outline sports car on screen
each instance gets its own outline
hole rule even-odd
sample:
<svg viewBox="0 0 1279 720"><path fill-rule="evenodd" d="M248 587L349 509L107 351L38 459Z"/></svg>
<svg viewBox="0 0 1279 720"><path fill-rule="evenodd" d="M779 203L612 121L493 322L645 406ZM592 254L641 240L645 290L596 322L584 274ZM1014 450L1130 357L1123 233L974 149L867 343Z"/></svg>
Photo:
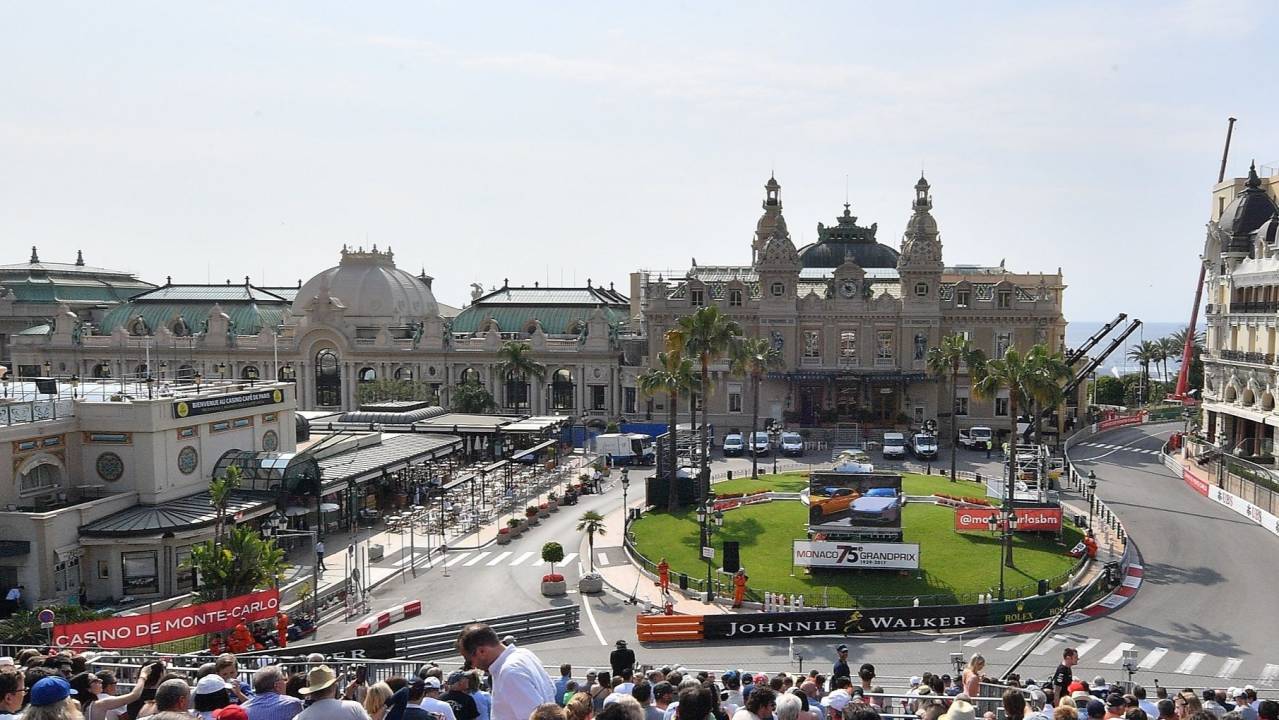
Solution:
<svg viewBox="0 0 1279 720"><path fill-rule="evenodd" d="M810 522L819 523L824 520L843 513L851 508L854 503L861 497L860 493L850 488L834 487L823 487L820 494L810 494Z"/></svg>
<svg viewBox="0 0 1279 720"><path fill-rule="evenodd" d="M850 507L853 524L880 525L894 525L900 520L901 505L900 498L895 494L888 496L875 494L874 490L887 490L891 491L892 488L874 489L868 494L855 500Z"/></svg>

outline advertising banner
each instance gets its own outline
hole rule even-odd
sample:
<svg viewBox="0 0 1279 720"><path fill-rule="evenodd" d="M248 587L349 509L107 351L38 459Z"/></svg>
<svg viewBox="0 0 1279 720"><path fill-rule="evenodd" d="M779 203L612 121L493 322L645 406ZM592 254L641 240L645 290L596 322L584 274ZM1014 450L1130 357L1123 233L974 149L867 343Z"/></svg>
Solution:
<svg viewBox="0 0 1279 720"><path fill-rule="evenodd" d="M1275 535L1279 535L1279 518L1274 515L1231 493L1221 488L1213 486L1207 491L1208 496L1219 504L1231 509L1253 521Z"/></svg>
<svg viewBox="0 0 1279 720"><path fill-rule="evenodd" d="M276 389L207 397L202 397L178 401L173 404L173 413L175 418L183 418L212 413L280 403L283 402L283 391Z"/></svg>
<svg viewBox="0 0 1279 720"><path fill-rule="evenodd" d="M1183 469L1183 479L1185 483L1201 495L1209 496L1209 484L1204 480L1198 477L1191 469L1188 463Z"/></svg>
<svg viewBox="0 0 1279 720"><path fill-rule="evenodd" d="M947 606L811 611L784 613L719 614L702 616L704 639L722 639L825 635L848 635L866 633L913 630L963 629L985 625L989 614L988 605L964 605L960 606Z"/></svg>
<svg viewBox="0 0 1279 720"><path fill-rule="evenodd" d="M290 643L284 651L274 648L237 654L238 657L251 656L300 656L315 652L321 653L330 658L336 657L358 659L398 659L396 646L397 634L385 633L333 641L302 643Z"/></svg>
<svg viewBox="0 0 1279 720"><path fill-rule="evenodd" d="M883 473L849 473L829 471L815 471L810 474L809 499L810 530L836 534L842 532L888 530L901 531L901 511L904 500L901 474Z"/></svg>
<svg viewBox="0 0 1279 720"><path fill-rule="evenodd" d="M1016 532L1058 532L1062 530L1063 514L1060 507L1038 507L1034 508L1015 508L1014 513L1017 521ZM999 512L998 508L980 508L963 507L955 509L955 531L990 530L990 519L998 516Z"/></svg>
<svg viewBox="0 0 1279 720"><path fill-rule="evenodd" d="M869 543L808 541L794 540L793 545L793 564L799 566L826 568L872 569L918 569L920 557L919 545L908 543Z"/></svg>
<svg viewBox="0 0 1279 720"><path fill-rule="evenodd" d="M1134 415L1115 417L1103 420L1097 423L1097 430L1102 431L1115 428L1141 424L1145 422L1146 418L1145 410Z"/></svg>
<svg viewBox="0 0 1279 720"><path fill-rule="evenodd" d="M278 590L272 589L250 593L232 598L152 613L126 616L117 616L98 620L55 626L53 637L56 646L68 648L84 648L125 649L145 646L232 629L241 621L247 622L273 618L279 607Z"/></svg>

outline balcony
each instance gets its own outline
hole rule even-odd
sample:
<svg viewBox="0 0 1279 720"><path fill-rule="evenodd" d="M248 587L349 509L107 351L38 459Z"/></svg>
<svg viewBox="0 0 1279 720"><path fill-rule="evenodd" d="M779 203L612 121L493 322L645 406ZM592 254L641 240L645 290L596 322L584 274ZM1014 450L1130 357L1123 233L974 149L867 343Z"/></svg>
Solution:
<svg viewBox="0 0 1279 720"><path fill-rule="evenodd" d="M1274 355L1269 353L1249 352L1222 349L1214 354L1219 358L1226 361L1252 363L1252 364L1271 365L1274 363Z"/></svg>
<svg viewBox="0 0 1279 720"><path fill-rule="evenodd" d="M1279 301L1257 301L1253 302L1234 302L1230 303L1228 312L1231 314L1275 314L1279 313ZM1208 312L1213 312L1210 308ZM1214 307L1210 305L1209 308Z"/></svg>

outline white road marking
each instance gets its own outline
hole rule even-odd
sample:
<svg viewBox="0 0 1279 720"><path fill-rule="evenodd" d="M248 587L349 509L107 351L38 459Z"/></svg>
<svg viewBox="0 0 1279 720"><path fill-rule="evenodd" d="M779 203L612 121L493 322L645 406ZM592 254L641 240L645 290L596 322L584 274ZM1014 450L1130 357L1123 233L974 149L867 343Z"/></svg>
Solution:
<svg viewBox="0 0 1279 720"><path fill-rule="evenodd" d="M507 551L499 554L487 563L487 566L494 566L500 563L501 561L514 554L513 551Z"/></svg>
<svg viewBox="0 0 1279 720"><path fill-rule="evenodd" d="M581 605L584 609L591 625L602 647L608 645L604 638L594 617L593 612L590 607L590 602L591 598L586 597L582 597ZM581 565L579 562L579 575L583 574Z"/></svg>
<svg viewBox="0 0 1279 720"><path fill-rule="evenodd" d="M1232 677L1242 663L1242 660L1237 658L1228 658L1223 664L1217 673L1215 677L1224 678Z"/></svg>
<svg viewBox="0 0 1279 720"><path fill-rule="evenodd" d="M945 644L949 642L952 638L949 636L943 636L934 640L935 643L941 644Z"/></svg>
<svg viewBox="0 0 1279 720"><path fill-rule="evenodd" d="M470 557L470 553L464 553L454 557L453 559L446 563L445 567L451 567L462 561L467 558Z"/></svg>
<svg viewBox="0 0 1279 720"><path fill-rule="evenodd" d="M1028 641L1033 636L1029 632L1018 636L1004 643L997 647L997 651L1009 651Z"/></svg>
<svg viewBox="0 0 1279 720"><path fill-rule="evenodd" d="M1207 655L1205 653L1195 652L1189 654L1185 660L1174 670L1175 674L1191 674Z"/></svg>
<svg viewBox="0 0 1279 720"><path fill-rule="evenodd" d="M515 559L511 561L510 566L516 566L520 565L524 562L529 558L534 555L534 551L529 551L522 554Z"/></svg>
<svg viewBox="0 0 1279 720"><path fill-rule="evenodd" d="M1263 669L1259 679L1259 683L1270 685L1277 678L1279 678L1279 664L1266 664Z"/></svg>
<svg viewBox="0 0 1279 720"><path fill-rule="evenodd" d="M1077 655L1081 658L1090 650L1100 643L1100 638L1088 638L1081 644L1076 647Z"/></svg>
<svg viewBox="0 0 1279 720"><path fill-rule="evenodd" d="M1055 635L1047 639L1032 651L1032 655L1045 655L1067 638L1060 635Z"/></svg>
<svg viewBox="0 0 1279 720"><path fill-rule="evenodd" d="M488 551L482 551L477 554L474 558L463 564L463 567L468 567L474 565L492 553Z"/></svg>
<svg viewBox="0 0 1279 720"><path fill-rule="evenodd" d="M1138 664L1138 669L1153 669L1155 666L1168 652L1168 648L1157 647L1145 656Z"/></svg>
<svg viewBox="0 0 1279 720"><path fill-rule="evenodd" d="M603 566L608 566L609 564L607 554L603 552L599 552L597 555L597 564Z"/></svg>
<svg viewBox="0 0 1279 720"><path fill-rule="evenodd" d="M981 645L991 639L991 636L983 636L975 638L964 643L964 647L977 647Z"/></svg>
<svg viewBox="0 0 1279 720"><path fill-rule="evenodd" d="M1119 643L1116 647L1099 660L1099 663L1108 665L1117 663L1123 655L1123 651L1132 649L1135 647L1133 643Z"/></svg>
<svg viewBox="0 0 1279 720"><path fill-rule="evenodd" d="M561 562L561 564L566 565L570 562L576 557L577 557L577 553L568 553Z"/></svg>

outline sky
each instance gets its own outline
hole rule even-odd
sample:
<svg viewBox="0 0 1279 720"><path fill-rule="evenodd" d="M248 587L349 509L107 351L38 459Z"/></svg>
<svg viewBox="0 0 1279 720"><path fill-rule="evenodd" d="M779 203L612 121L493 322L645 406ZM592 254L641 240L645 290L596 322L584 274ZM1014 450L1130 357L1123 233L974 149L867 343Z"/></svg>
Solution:
<svg viewBox="0 0 1279 720"><path fill-rule="evenodd" d="M1279 96L1264 48L1274 43L1279 2L1217 2L453 3L4 3L0 8L0 263L24 262L33 244L45 261L70 261L82 249L89 264L130 270L151 281L295 284L336 263L341 245L393 247L397 265L432 275L437 299L458 306L468 301L471 284L626 284L635 269L683 271L690 264L747 264L765 181L775 172L795 244L815 241L817 222L833 223L847 197L862 224L879 223L879 240L898 246L921 168L931 182L946 262L1065 273L1067 320L1108 320L1120 311L1150 321L1183 321L1188 314L1228 117L1238 117L1227 175L1246 175L1248 161L1279 167Z"/></svg>

